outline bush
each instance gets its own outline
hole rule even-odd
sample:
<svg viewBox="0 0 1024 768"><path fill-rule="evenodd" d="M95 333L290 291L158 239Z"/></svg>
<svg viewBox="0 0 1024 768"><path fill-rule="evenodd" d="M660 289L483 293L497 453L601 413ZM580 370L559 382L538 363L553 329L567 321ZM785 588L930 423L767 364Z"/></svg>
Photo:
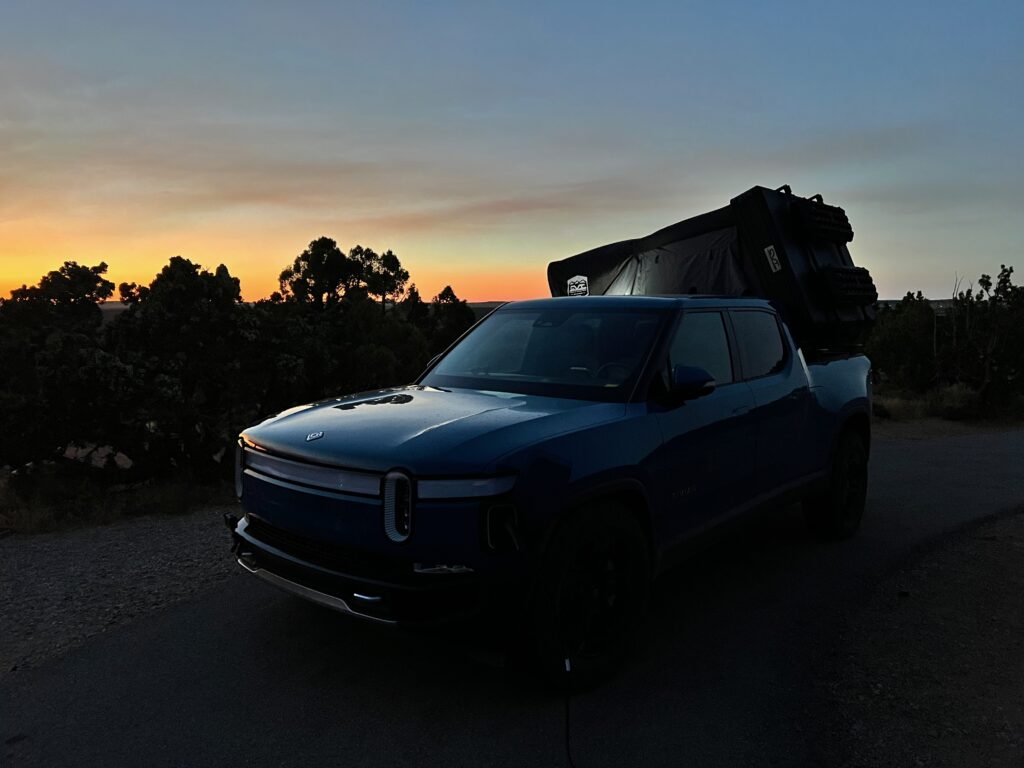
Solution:
<svg viewBox="0 0 1024 768"><path fill-rule="evenodd" d="M881 310L865 348L874 367L895 391L926 397L925 410L949 418L971 418L1021 415L1020 400L1024 395L1024 288L1013 284L1013 268L1003 265L995 281L989 275L980 275L977 289L959 290L941 313L936 313L931 304L921 293L907 294L899 304Z"/></svg>
<svg viewBox="0 0 1024 768"><path fill-rule="evenodd" d="M231 487L225 483L202 481L186 470L172 478L148 479L130 483L120 482L113 474L88 467L60 462L40 462L24 467L15 472L0 473L0 529L9 529L22 533L40 533L77 526L109 523L129 516L141 514L181 514L206 505L227 503L233 500Z"/></svg>
<svg viewBox="0 0 1024 768"><path fill-rule="evenodd" d="M926 395L924 406L928 415L953 420L979 419L985 416L985 409L980 393L962 384L953 384L934 389Z"/></svg>
<svg viewBox="0 0 1024 768"><path fill-rule="evenodd" d="M914 396L887 395L876 395L874 399L874 414L879 417L899 421L906 421L920 419L928 415L926 405L922 398Z"/></svg>

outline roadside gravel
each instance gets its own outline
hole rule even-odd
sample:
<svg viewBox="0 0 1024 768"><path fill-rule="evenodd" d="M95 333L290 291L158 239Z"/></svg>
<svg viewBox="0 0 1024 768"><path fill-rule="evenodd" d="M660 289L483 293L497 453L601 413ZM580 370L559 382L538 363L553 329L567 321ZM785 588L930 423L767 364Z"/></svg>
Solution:
<svg viewBox="0 0 1024 768"><path fill-rule="evenodd" d="M228 554L229 536L221 515L233 507L209 507L178 516L151 515L100 527L39 535L13 535L0 540L0 662L0 674L35 665L63 653L85 639L186 598L230 577L238 569Z"/></svg>

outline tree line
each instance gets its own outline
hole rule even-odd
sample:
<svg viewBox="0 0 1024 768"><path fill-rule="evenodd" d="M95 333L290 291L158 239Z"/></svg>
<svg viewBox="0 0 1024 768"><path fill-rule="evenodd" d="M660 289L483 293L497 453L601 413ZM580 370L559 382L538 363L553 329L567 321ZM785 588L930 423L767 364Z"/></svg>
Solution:
<svg viewBox="0 0 1024 768"><path fill-rule="evenodd" d="M108 265L85 266L71 261L43 276L37 285L18 288L0 303L0 466L19 467L64 456L134 477L153 477L186 470L200 477L227 474L239 430L293 404L413 381L432 356L443 350L475 321L474 311L448 287L425 303L395 254L357 246L346 252L327 236L315 240L280 273L279 291L257 303L242 302L239 280L222 264L212 271L177 255L145 286L123 282L116 290L127 308L105 323L100 304L114 296L115 285L105 277Z"/></svg>
<svg viewBox="0 0 1024 768"><path fill-rule="evenodd" d="M881 308L865 348L874 366L883 376L883 386L910 397L921 397L941 390L954 388L961 393L956 408L942 415L967 417L1011 415L1024 417L1024 286L1013 285L1013 266L1002 265L996 279L982 273L975 286L955 285L952 298L938 306L920 293L907 293L898 304Z"/></svg>
<svg viewBox="0 0 1024 768"><path fill-rule="evenodd" d="M107 467L130 467L130 475L148 477L185 470L207 477L228 472L235 436L244 427L293 404L413 381L432 356L443 350L474 322L474 311L448 287L425 303L395 253L356 246L345 253L330 237L316 239L279 274L279 290L257 303L242 302L239 282L223 264L211 272L180 256L173 257L147 287L123 282L116 290L126 309L106 324L100 305L116 293L105 264L85 266L71 261L0 301L0 466L16 467L64 456ZM976 285L957 291L941 312L919 292L881 310L865 347L886 388L914 396L953 386L969 392L977 412L959 415L999 414L1024 407L1024 288L1013 284L1013 267L1002 266L995 279L983 274Z"/></svg>

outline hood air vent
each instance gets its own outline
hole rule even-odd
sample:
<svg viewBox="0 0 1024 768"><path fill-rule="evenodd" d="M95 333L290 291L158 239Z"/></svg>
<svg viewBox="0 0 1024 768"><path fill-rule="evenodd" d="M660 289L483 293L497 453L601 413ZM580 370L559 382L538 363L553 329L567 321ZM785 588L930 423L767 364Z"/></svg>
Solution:
<svg viewBox="0 0 1024 768"><path fill-rule="evenodd" d="M410 479L403 473L395 471L387 474L384 479L383 489L384 505L384 526L386 534L391 541L399 543L407 540L411 532L412 514L412 491Z"/></svg>

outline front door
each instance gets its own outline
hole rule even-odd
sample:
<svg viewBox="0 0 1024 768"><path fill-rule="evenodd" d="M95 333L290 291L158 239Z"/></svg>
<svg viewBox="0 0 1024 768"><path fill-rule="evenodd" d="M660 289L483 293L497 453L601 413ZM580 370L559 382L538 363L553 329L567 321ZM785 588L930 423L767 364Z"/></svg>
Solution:
<svg viewBox="0 0 1024 768"><path fill-rule="evenodd" d="M663 474L664 514L661 533L670 545L708 526L750 498L754 492L753 396L749 386L737 377L723 317L719 311L687 311L674 333L666 363L668 372L677 364L704 368L715 378L716 386L712 393L661 412L658 417L663 439L661 470Z"/></svg>
<svg viewBox="0 0 1024 768"><path fill-rule="evenodd" d="M801 477L808 467L805 428L811 397L808 382L802 362L792 351L774 314L760 310L737 310L730 313L742 363L744 378L750 386L754 399L754 420L756 424L756 484L758 493L768 495L783 489Z"/></svg>

